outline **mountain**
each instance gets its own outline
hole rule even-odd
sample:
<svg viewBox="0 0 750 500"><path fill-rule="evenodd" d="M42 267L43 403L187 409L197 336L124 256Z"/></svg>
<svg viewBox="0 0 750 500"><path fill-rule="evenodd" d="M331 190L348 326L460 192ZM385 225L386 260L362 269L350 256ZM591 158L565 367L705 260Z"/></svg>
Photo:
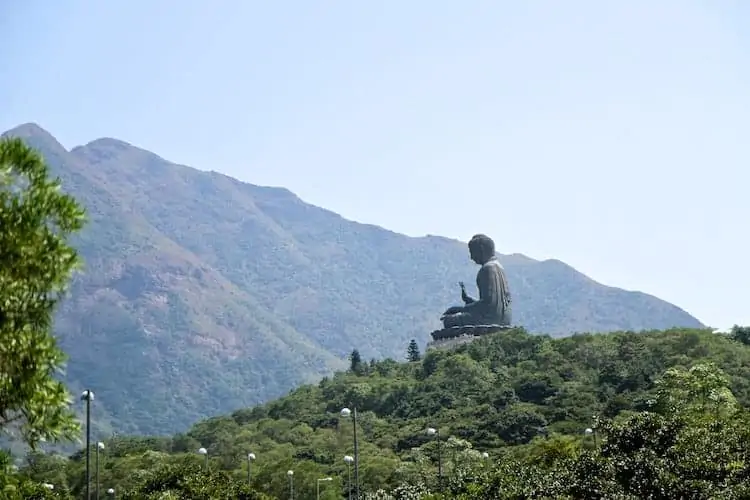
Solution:
<svg viewBox="0 0 750 500"><path fill-rule="evenodd" d="M411 337L423 343L438 325L438 313L457 300L456 281L471 281L476 271L467 258L466 243L435 236L412 238L371 225L353 222L327 210L307 204L286 189L250 185L221 174L173 164L152 153L115 139L99 139L68 151L47 132L31 123L5 133L22 138L41 152L66 189L88 208L90 223L76 243L86 261L86 272L75 279L70 296L59 311L55 330L70 359L66 376L73 390L92 389L97 396L95 412L98 432L161 433L184 429L198 418L259 403L344 366L346 355L356 347L364 357L402 357ZM558 260L539 261L520 255L500 256L507 270L515 301L514 320L529 330L559 336L578 331L637 330L703 326L697 319L675 306L651 296L601 285Z"/></svg>

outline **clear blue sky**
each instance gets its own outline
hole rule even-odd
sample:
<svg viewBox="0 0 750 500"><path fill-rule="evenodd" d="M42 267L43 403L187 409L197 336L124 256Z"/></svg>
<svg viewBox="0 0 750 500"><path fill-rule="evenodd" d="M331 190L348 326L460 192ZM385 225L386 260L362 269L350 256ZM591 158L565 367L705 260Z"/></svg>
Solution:
<svg viewBox="0 0 750 500"><path fill-rule="evenodd" d="M502 253L520 252L536 258L559 258L605 284L649 292L682 306L713 327L750 324L750 226L748 202L750 146L750 2L713 0L450 1L428 0L330 1L8 0L0 1L0 128L7 129L24 122L36 121L69 148L103 136L120 138L183 164L226 173L254 184L286 186L305 200L355 219L413 235L437 234L464 239L479 231L493 235Z"/></svg>

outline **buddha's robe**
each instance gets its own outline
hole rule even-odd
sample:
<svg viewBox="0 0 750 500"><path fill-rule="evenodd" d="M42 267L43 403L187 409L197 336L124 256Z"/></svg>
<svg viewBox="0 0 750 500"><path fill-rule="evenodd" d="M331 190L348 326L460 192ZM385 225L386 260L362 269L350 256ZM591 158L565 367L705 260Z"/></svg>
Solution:
<svg viewBox="0 0 750 500"><path fill-rule="evenodd" d="M510 326L512 317L511 295L504 269L495 256L481 266L477 274L476 282L479 293L479 299L465 305L462 312L446 316L443 320L444 327L449 328L455 326L478 325L495 325Z"/></svg>

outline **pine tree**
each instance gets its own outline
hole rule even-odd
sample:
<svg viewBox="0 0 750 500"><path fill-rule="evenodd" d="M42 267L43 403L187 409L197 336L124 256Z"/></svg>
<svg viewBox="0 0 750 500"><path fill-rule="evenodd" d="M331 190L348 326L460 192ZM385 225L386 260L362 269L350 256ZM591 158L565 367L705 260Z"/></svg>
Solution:
<svg viewBox="0 0 750 500"><path fill-rule="evenodd" d="M350 371L354 373L358 373L361 371L361 367L362 361L361 356L358 350L354 349L351 353L349 357L350 361Z"/></svg>
<svg viewBox="0 0 750 500"><path fill-rule="evenodd" d="M415 339L412 339L409 344L407 350L407 361L411 362L421 361L421 355L419 347Z"/></svg>

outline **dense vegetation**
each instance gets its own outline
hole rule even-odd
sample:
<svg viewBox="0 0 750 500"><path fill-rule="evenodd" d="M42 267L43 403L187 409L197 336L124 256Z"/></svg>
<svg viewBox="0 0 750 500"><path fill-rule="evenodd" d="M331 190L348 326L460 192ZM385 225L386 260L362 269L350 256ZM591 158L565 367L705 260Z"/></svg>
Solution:
<svg viewBox="0 0 750 500"><path fill-rule="evenodd" d="M71 276L80 263L77 253L69 243L69 238L84 226L84 211L71 196L61 193L59 181L51 179L42 158L18 139L0 139L0 431L13 435L34 447L39 441L74 437L78 430L77 421L69 406L69 395L65 387L56 377L65 360L65 355L51 332L54 308L68 287Z"/></svg>
<svg viewBox="0 0 750 500"><path fill-rule="evenodd" d="M95 435L103 437L115 432L144 434L182 432L197 420L268 400L346 366L345 356L357 347L365 359L401 356L408 339L415 338L422 347L438 324L438 314L459 298L458 280L471 282L476 270L468 258L465 243L438 237L410 238L374 226L355 223L304 202L285 189L252 186L221 175L169 163L155 155L114 139L101 139L68 151L41 128L29 124L11 131L41 151L65 188L87 208L91 223L75 242L86 262L86 272L73 283L71 297L62 304L55 326L62 348L71 356L65 379L76 394L90 388L98 397ZM652 296L601 286L557 260L540 262L518 255L502 256L515 298L514 319L530 331L556 335L582 331L661 329L673 326L700 327L700 323L685 312Z"/></svg>
<svg viewBox="0 0 750 500"><path fill-rule="evenodd" d="M288 396L267 404L199 422L186 433L169 438L117 437L107 440L101 458L101 485L123 493L119 498L178 498L161 496L165 491L181 492L191 498L288 498L288 470L293 470L297 500L316 498L317 479L332 477L321 484L321 499L341 498L347 487L347 466L342 457L352 454L352 420L339 415L343 407L358 408L362 492L372 499L462 498L471 499L526 498L746 498L750 491L750 421L745 410L750 402L750 349L747 329L737 328L729 336L704 330L673 330L642 333L588 334L559 339L529 334L521 329L479 340L453 351L430 351L423 356L404 345L404 354L419 360L401 363L391 360L367 363L354 354L348 370L291 392ZM32 454L18 476L29 481L53 483L57 492L79 492L83 481L82 453L69 458ZM195 452L201 447L207 448L209 473L203 469L203 458ZM248 488L248 453L255 454ZM424 431L429 427L439 430L440 442ZM438 481L438 449L444 480Z"/></svg>

